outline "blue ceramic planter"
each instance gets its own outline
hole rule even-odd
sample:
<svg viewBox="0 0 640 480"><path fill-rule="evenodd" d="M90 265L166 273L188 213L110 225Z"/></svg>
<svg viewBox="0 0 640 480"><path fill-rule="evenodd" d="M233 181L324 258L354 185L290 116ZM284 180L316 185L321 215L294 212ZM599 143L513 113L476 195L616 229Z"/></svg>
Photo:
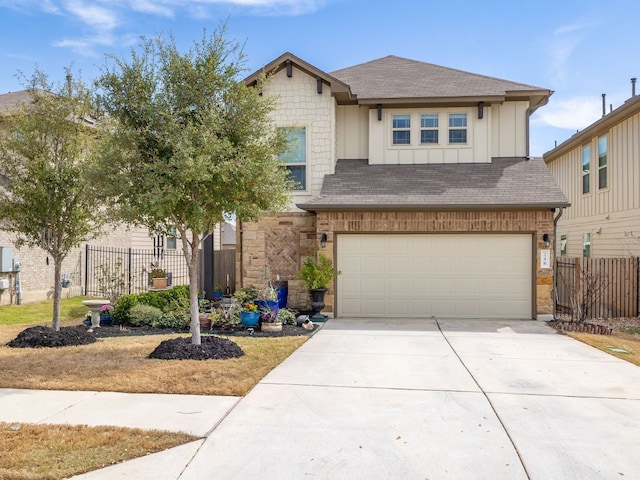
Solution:
<svg viewBox="0 0 640 480"><path fill-rule="evenodd" d="M245 326L249 326L253 327L258 325L260 316L260 312L251 312L242 311L240 314L240 318L241 324Z"/></svg>

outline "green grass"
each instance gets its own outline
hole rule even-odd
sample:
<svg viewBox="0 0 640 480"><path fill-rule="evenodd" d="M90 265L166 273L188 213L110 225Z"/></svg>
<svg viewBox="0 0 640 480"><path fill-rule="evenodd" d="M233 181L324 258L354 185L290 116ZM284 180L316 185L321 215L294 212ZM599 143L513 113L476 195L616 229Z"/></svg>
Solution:
<svg viewBox="0 0 640 480"><path fill-rule="evenodd" d="M53 299L48 301L18 305L8 305L0 306L0 325L23 325L51 323L53 312ZM88 311L87 307L80 303L88 297L74 297L67 299L62 299L60 317L61 321L79 319L83 319Z"/></svg>

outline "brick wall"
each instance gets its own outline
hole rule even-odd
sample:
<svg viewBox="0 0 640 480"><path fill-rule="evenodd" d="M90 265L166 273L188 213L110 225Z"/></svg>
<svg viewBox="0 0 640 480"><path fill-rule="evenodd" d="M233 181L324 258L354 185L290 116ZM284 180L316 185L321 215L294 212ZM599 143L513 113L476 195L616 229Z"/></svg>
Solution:
<svg viewBox="0 0 640 480"><path fill-rule="evenodd" d="M305 307L309 304L308 292L301 282L296 279L302 259L307 256L313 256L316 252L316 231L315 216L308 213L289 213L280 215L262 216L255 222L237 222L237 252L236 289L251 286L264 286L267 268L273 282L278 274L280 279L288 281L288 306Z"/></svg>
<svg viewBox="0 0 640 480"><path fill-rule="evenodd" d="M33 248L23 247L19 249L15 247L15 236L0 228L0 247L13 247L13 257L20 260L22 266L20 276L23 303L51 299L53 294L54 266L52 257L40 248ZM71 287L63 289L63 298L82 294L84 283L85 243L72 250L63 262L62 272L71 278ZM126 247L130 246L132 235L142 229L136 227L117 226L111 229L107 228L103 234L89 243L93 245ZM0 304L16 303L16 297L11 295L11 290L0 292ZM16 276L5 273L0 273L0 278L11 279L11 287Z"/></svg>
<svg viewBox="0 0 640 480"><path fill-rule="evenodd" d="M318 212L316 216L309 214L285 214L261 217L257 222L241 223L238 232L238 287L261 284L264 280L265 266L269 265L272 277L278 274L278 268L285 273L282 278L289 281L289 304L300 305L308 303L308 294L301 282L294 280L302 257L317 255L321 234L327 233L327 247L321 250L334 264L334 234L350 232L369 233L395 232L418 233L467 233L471 232L528 233L535 235L537 242L535 277L535 312L539 315L550 315L553 310L552 296L553 282L553 269L541 269L539 250L544 249L543 234L548 233L553 246L553 213L549 210L537 211L411 212ZM326 312L332 312L334 304L334 285L331 285L325 297Z"/></svg>

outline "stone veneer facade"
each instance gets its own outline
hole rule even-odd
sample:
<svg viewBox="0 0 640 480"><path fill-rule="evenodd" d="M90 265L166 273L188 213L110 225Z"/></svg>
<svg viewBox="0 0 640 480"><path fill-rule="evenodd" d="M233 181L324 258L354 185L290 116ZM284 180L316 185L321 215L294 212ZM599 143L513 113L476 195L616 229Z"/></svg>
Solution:
<svg viewBox="0 0 640 480"><path fill-rule="evenodd" d="M504 211L327 211L315 214L303 213L293 213L262 217L256 222L244 222L238 230L238 288L250 285L260 285L264 280L264 270L266 265L270 266L272 276L278 273L271 267L277 263L282 270L288 270L289 290L289 304L296 306L308 304L308 294L300 282L295 280L291 273L297 271L304 256L314 256L320 249L320 240L322 233L327 233L327 246L321 251L334 263L335 234L346 233L525 233L531 233L536 238L536 250L532 260L535 264L534 293L534 315L547 316L553 313L553 269L541 269L539 262L540 257L539 250L544 249L543 234L548 233L553 246L553 212L548 210ZM329 289L325 298L325 312L334 312L335 282ZM276 246L278 238L282 239L283 248L287 251L286 258L282 257Z"/></svg>

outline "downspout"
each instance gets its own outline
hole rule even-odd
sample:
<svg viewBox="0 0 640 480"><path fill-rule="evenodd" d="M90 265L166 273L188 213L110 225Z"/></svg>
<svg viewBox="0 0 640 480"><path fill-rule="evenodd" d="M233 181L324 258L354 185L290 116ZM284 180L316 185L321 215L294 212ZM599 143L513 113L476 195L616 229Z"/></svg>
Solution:
<svg viewBox="0 0 640 480"><path fill-rule="evenodd" d="M526 111L526 151L525 156L528 158L530 155L530 118L533 113L539 108L547 104L549 101L550 96L555 92L549 90L549 95L542 101L533 107L529 106Z"/></svg>
<svg viewBox="0 0 640 480"><path fill-rule="evenodd" d="M564 207L560 207L558 214L554 218L554 222L553 233L554 237L553 260L553 319L556 319L557 292L556 275L556 269L557 247L557 224L559 220L563 215Z"/></svg>

